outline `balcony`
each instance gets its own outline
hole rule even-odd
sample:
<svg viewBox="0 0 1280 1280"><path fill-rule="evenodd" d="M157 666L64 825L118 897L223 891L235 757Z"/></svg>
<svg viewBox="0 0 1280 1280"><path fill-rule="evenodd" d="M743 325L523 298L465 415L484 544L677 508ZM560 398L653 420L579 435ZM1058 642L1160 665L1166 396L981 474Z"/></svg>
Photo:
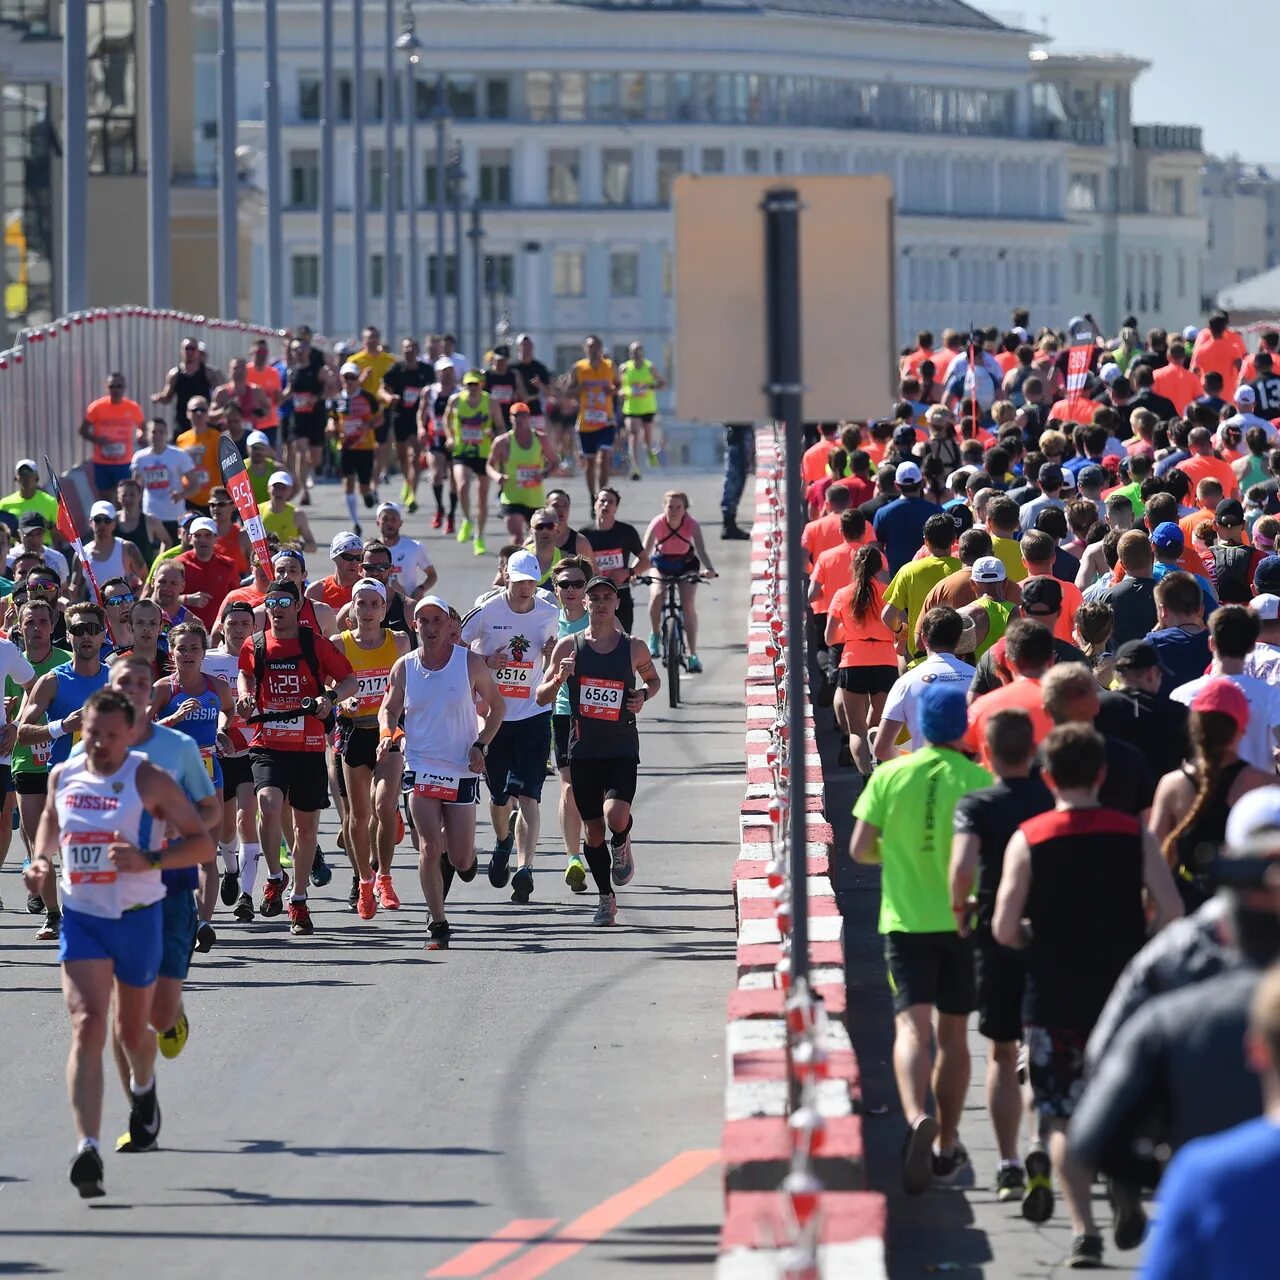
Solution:
<svg viewBox="0 0 1280 1280"><path fill-rule="evenodd" d="M1052 128L1050 136L1057 140L1083 146L1101 146L1106 142L1104 121L1099 120L1071 119L1051 121Z"/></svg>
<svg viewBox="0 0 1280 1280"><path fill-rule="evenodd" d="M1201 127L1157 124L1133 127L1133 144L1137 149L1152 151L1186 151L1199 153L1203 151Z"/></svg>

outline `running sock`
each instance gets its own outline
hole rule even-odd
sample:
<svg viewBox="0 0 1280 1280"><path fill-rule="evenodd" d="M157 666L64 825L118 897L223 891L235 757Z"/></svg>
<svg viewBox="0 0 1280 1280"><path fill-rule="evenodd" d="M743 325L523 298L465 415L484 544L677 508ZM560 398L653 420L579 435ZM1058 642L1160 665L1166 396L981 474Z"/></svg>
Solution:
<svg viewBox="0 0 1280 1280"><path fill-rule="evenodd" d="M629 814L628 823L625 829L620 832L613 832L611 835L611 844L614 849L621 848L632 828L634 819L633 815Z"/></svg>
<svg viewBox="0 0 1280 1280"><path fill-rule="evenodd" d="M443 489L443 483L432 483L432 490L438 514L444 515Z"/></svg>
<svg viewBox="0 0 1280 1280"><path fill-rule="evenodd" d="M142 1096L153 1090L155 1083L155 1079L154 1075L145 1085L139 1085L131 1071L130 1076L130 1092L136 1096Z"/></svg>
<svg viewBox="0 0 1280 1280"><path fill-rule="evenodd" d="M221 856L224 869L228 874L238 874L239 866L235 841L219 841L219 852Z"/></svg>
<svg viewBox="0 0 1280 1280"><path fill-rule="evenodd" d="M450 496L449 514L451 517L456 515L458 503L458 493L456 489L451 487Z"/></svg>
<svg viewBox="0 0 1280 1280"><path fill-rule="evenodd" d="M452 884L456 871L450 859L447 850L442 854L441 863L441 872L443 884L443 893L446 900Z"/></svg>
<svg viewBox="0 0 1280 1280"><path fill-rule="evenodd" d="M290 902L294 905L307 905L307 897L305 893L300 894L296 893L291 894Z"/></svg>
<svg viewBox="0 0 1280 1280"><path fill-rule="evenodd" d="M268 879L273 882L280 883L284 878L284 872L282 871L275 874L269 874Z"/></svg>
<svg viewBox="0 0 1280 1280"><path fill-rule="evenodd" d="M346 506L350 516L352 524L354 525L359 523L359 510L357 504L357 499L355 493L346 493L345 498Z"/></svg>
<svg viewBox="0 0 1280 1280"><path fill-rule="evenodd" d="M601 895L611 895L613 891L610 880L611 862L609 851L605 845L592 846L584 843L583 853L598 891Z"/></svg>
<svg viewBox="0 0 1280 1280"><path fill-rule="evenodd" d="M473 858L471 865L466 871L454 867L459 880L465 883L470 883L475 879L479 868L478 861Z"/></svg>
<svg viewBox="0 0 1280 1280"><path fill-rule="evenodd" d="M90 1150L98 1151L99 1147L99 1143L97 1137L85 1137L80 1140L77 1150L77 1154Z"/></svg>
<svg viewBox="0 0 1280 1280"><path fill-rule="evenodd" d="M252 898L260 855L260 845L253 842L242 842L240 846L241 878L241 891Z"/></svg>
<svg viewBox="0 0 1280 1280"><path fill-rule="evenodd" d="M514 843L514 831L510 831L507 837L496 840L496 847L499 852L509 855L512 852Z"/></svg>

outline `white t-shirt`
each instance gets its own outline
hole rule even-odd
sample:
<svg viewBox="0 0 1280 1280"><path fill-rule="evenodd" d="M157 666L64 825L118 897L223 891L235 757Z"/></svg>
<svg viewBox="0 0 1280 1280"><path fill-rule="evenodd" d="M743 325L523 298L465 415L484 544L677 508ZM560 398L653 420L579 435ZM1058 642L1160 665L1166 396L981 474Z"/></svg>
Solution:
<svg viewBox="0 0 1280 1280"><path fill-rule="evenodd" d="M162 521L176 521L187 511L181 493L181 477L195 469L195 461L186 452L168 444L160 454L149 448L134 455L130 465L133 476L137 479L143 490L143 512ZM176 499L172 496L176 491L179 495Z"/></svg>
<svg viewBox="0 0 1280 1280"><path fill-rule="evenodd" d="M42 552L44 563L57 572L60 581L64 586L68 580L69 569L67 557L61 552L51 547L45 547ZM7 567L11 570L17 556L23 550L19 546L15 551L11 552L7 560Z"/></svg>
<svg viewBox="0 0 1280 1280"><path fill-rule="evenodd" d="M911 750L918 750L926 745L920 726L920 705L925 691L934 683L963 683L966 687L972 682L975 668L950 653L935 653L897 679L888 694L882 713L882 720L893 720L905 724L909 733Z"/></svg>
<svg viewBox="0 0 1280 1280"><path fill-rule="evenodd" d="M536 594L529 612L517 613L511 608L504 591L487 601L462 620L462 642L486 659L501 652L510 660L497 669L491 668L494 679L504 694L507 721L525 720L550 710L537 704L534 694L543 677L542 652L548 641L558 637L559 608Z"/></svg>
<svg viewBox="0 0 1280 1280"><path fill-rule="evenodd" d="M463 353L456 352L447 357L453 363L456 375L457 386L461 387L462 379L465 374L470 371L471 365L469 360Z"/></svg>
<svg viewBox="0 0 1280 1280"><path fill-rule="evenodd" d="M0 691L2 691L5 678L10 678L18 685L23 685L33 679L35 672L33 667L20 649L12 642L6 639L0 639ZM4 699L0 696L0 726L4 726L7 722ZM6 753L0 757L0 765L9 765L12 757Z"/></svg>
<svg viewBox="0 0 1280 1280"><path fill-rule="evenodd" d="M406 596L412 596L426 578L426 573L432 566L431 558L424 544L414 539L401 536L394 546L388 547L393 561L393 575Z"/></svg>
<svg viewBox="0 0 1280 1280"><path fill-rule="evenodd" d="M1280 648L1264 641L1258 641L1245 659L1245 674L1258 678L1271 685L1280 685Z"/></svg>
<svg viewBox="0 0 1280 1280"><path fill-rule="evenodd" d="M1257 677L1241 674L1222 677L1203 676L1175 688L1170 695L1172 700L1189 706L1196 694L1212 678L1229 678L1245 693L1249 706L1249 723L1238 749L1239 756L1252 766L1268 774L1275 773L1274 751L1276 744L1275 730L1280 726L1280 689Z"/></svg>

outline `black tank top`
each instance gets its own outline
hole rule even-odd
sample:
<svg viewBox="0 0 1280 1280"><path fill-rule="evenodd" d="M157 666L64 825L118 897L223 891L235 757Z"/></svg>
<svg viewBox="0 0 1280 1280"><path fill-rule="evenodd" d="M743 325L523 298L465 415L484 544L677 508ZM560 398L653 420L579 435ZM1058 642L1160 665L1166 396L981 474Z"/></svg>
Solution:
<svg viewBox="0 0 1280 1280"><path fill-rule="evenodd" d="M1187 911L1195 910L1213 894L1214 887L1208 875L1211 864L1223 844L1229 811L1228 797L1241 772L1247 767L1247 761L1238 760L1223 769L1204 809L1191 827L1180 836L1177 842L1177 868L1175 879ZM1199 776L1195 770L1184 764L1183 772L1198 792Z"/></svg>
<svg viewBox="0 0 1280 1280"><path fill-rule="evenodd" d="M137 547L145 563L150 567L159 551L159 544L151 539L148 533L146 515L140 515L137 523L132 530L126 529L122 522L117 525L117 535L123 540L131 543Z"/></svg>
<svg viewBox="0 0 1280 1280"><path fill-rule="evenodd" d="M190 428L187 410L188 401L194 396L212 397L213 383L206 367L202 362L194 373L187 373L180 366L175 381L175 435Z"/></svg>
<svg viewBox="0 0 1280 1280"><path fill-rule="evenodd" d="M411 649L416 648L416 637L407 617L405 611L404 597L397 592L392 592L383 625L388 629L405 634L411 639Z"/></svg>
<svg viewBox="0 0 1280 1280"><path fill-rule="evenodd" d="M1032 938L1028 951L1024 1017L1030 1025L1090 1032L1125 965L1145 943L1146 931L1142 897L1143 861L1141 828L1137 819L1113 809L1095 808L1049 812L1028 820L1019 828L1031 847L1031 884L1024 915L1030 921Z"/></svg>
<svg viewBox="0 0 1280 1280"><path fill-rule="evenodd" d="M575 669L567 685L571 715L568 749L569 760L600 760L604 759L639 760L639 743L635 715L625 708L625 696L636 687L630 648L631 636L620 633L615 646L607 653L600 653L588 643L586 632L575 635Z"/></svg>
<svg viewBox="0 0 1280 1280"><path fill-rule="evenodd" d="M577 530L569 528L566 535L565 539L558 544L558 549L563 555L572 556L577 554L576 547L577 539L579 535Z"/></svg>

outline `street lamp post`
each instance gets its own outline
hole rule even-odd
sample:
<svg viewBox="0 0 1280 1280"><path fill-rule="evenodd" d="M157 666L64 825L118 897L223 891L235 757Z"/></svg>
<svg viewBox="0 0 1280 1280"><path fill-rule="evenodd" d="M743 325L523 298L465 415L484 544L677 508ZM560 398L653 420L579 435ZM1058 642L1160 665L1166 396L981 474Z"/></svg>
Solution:
<svg viewBox="0 0 1280 1280"><path fill-rule="evenodd" d="M402 15L402 31L396 42L396 49L407 56L405 84L407 194L408 212L408 323L410 333L416 338L419 332L420 304L420 260L418 230L416 119L416 67L420 60L422 45L416 34L411 0L404 0Z"/></svg>
<svg viewBox="0 0 1280 1280"><path fill-rule="evenodd" d="M353 110L352 147L353 269L352 277L355 324L361 327L370 323L367 286L368 260L367 231L365 219L366 211L364 72L364 39L363 0L354 0L352 10ZM387 343L393 342L393 335L387 334Z"/></svg>
<svg viewBox="0 0 1280 1280"><path fill-rule="evenodd" d="M435 99L435 161L436 183L436 256L437 264L435 298L435 331L442 335L445 327L445 236L448 165L446 154L447 85L444 74L437 76Z"/></svg>
<svg viewBox="0 0 1280 1280"><path fill-rule="evenodd" d="M487 345L482 338L482 304L485 292L485 282L483 270L484 255L483 244L485 233L483 227L480 205L478 198L472 202L468 237L471 242L472 294L472 343L473 359L478 367L482 362L482 352Z"/></svg>
<svg viewBox="0 0 1280 1280"><path fill-rule="evenodd" d="M385 0L384 31L384 68L383 117L384 159L382 184L384 217L383 287L386 307L385 332L389 343L395 342L397 326L396 300L399 281L396 269L397 241L397 194L395 188L395 104L396 100L395 23L394 0Z"/></svg>
<svg viewBox="0 0 1280 1280"><path fill-rule="evenodd" d="M455 275L454 285L455 303L454 325L461 332L463 328L462 299L463 255L464 238L462 227L462 213L466 176L463 165L460 145L456 145L448 160L446 175L447 196L452 210Z"/></svg>

